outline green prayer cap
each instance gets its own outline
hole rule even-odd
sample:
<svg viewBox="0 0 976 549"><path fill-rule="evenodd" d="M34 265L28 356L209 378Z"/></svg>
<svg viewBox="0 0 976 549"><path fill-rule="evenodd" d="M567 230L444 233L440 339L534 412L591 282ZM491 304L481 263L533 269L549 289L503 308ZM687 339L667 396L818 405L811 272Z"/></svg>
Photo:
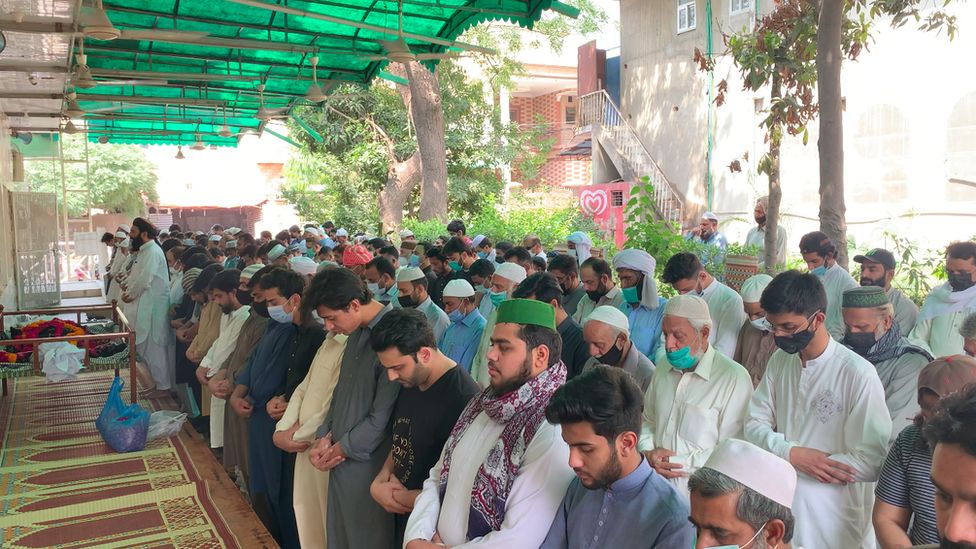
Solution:
<svg viewBox="0 0 976 549"><path fill-rule="evenodd" d="M501 303L497 310L496 323L513 323L525 325L535 325L556 331L554 308L550 304L539 301L527 299L510 299Z"/></svg>
<svg viewBox="0 0 976 549"><path fill-rule="evenodd" d="M876 286L862 286L847 290L843 293L842 308L873 308L882 307L889 304L889 300L883 288Z"/></svg>

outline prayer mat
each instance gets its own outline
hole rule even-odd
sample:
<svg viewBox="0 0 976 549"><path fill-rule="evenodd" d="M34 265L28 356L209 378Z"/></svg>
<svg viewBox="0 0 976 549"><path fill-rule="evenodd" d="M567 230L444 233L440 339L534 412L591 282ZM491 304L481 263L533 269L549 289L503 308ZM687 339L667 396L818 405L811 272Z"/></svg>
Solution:
<svg viewBox="0 0 976 549"><path fill-rule="evenodd" d="M94 422L103 405L114 375L110 372L81 374L73 380L50 384L40 377L17 378L9 396L0 401L0 431L3 443L0 455L0 544L5 549L48 548L68 549L85 548L273 548L277 546L201 438L186 423L180 435L151 441L143 451L123 454L114 452L102 441ZM176 408L170 399L141 400L140 404L149 411Z"/></svg>

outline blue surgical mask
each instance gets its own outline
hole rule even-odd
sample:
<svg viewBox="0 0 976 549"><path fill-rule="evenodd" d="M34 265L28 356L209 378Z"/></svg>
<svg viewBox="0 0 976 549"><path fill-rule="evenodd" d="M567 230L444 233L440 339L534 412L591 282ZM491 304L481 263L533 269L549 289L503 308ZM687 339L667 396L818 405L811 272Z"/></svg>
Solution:
<svg viewBox="0 0 976 549"><path fill-rule="evenodd" d="M735 544L719 546L713 546L705 549L744 549L751 545L760 534L765 527L766 524L764 524L749 541L742 545L735 545Z"/></svg>
<svg viewBox="0 0 976 549"><path fill-rule="evenodd" d="M462 321L465 315L459 309L455 309L455 310L448 314L449 320L454 323Z"/></svg>
<svg viewBox="0 0 976 549"><path fill-rule="evenodd" d="M622 296L626 303L631 304L638 304L640 300L638 295L637 286L633 286L625 288L621 288L621 292Z"/></svg>
<svg viewBox="0 0 976 549"><path fill-rule="evenodd" d="M368 282L367 286L372 295L377 298L382 295L383 292L378 283Z"/></svg>
<svg viewBox="0 0 976 549"><path fill-rule="evenodd" d="M417 255L412 255L410 259L410 265L416 267L420 265L420 259Z"/></svg>
<svg viewBox="0 0 976 549"><path fill-rule="evenodd" d="M769 331L769 326L764 317L761 317L750 321L753 327L758 330L764 332Z"/></svg>
<svg viewBox="0 0 976 549"><path fill-rule="evenodd" d="M458 272L462 270L462 268L461 264L457 261L450 261L449 264L450 268L454 271Z"/></svg>
<svg viewBox="0 0 976 549"><path fill-rule="evenodd" d="M507 299L507 293L503 292L499 292L489 291L489 297L493 305L497 307L503 302Z"/></svg>
<svg viewBox="0 0 976 549"><path fill-rule="evenodd" d="M817 267L810 271L810 273L818 277L822 278L825 274L828 268L824 265L822 265Z"/></svg>
<svg viewBox="0 0 976 549"><path fill-rule="evenodd" d="M477 252L477 255L479 259L484 259L487 257L487 253L485 252Z"/></svg>
<svg viewBox="0 0 976 549"><path fill-rule="evenodd" d="M666 356L669 362L675 369L682 370L686 370L692 368L697 362L697 357L691 355L690 348L688 345L675 351L666 351Z"/></svg>
<svg viewBox="0 0 976 549"><path fill-rule="evenodd" d="M268 309L269 317L273 320L279 323L287 323L292 322L293 318L292 313L286 312L283 305L278 306L269 306Z"/></svg>

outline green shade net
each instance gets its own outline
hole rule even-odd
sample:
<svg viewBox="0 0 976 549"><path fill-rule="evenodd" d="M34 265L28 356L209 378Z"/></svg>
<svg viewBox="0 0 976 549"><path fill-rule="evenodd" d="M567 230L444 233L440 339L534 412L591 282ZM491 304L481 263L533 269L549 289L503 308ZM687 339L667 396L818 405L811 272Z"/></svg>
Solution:
<svg viewBox="0 0 976 549"><path fill-rule="evenodd" d="M382 76L386 60L369 60L369 56L385 54L379 40L396 40L400 6L396 1L358 0L283 1L288 8L389 28L389 33L218 0L109 0L102 4L114 26L122 31L152 30L203 33L198 43L176 43L122 38L110 41L84 39L88 65L100 84L92 89L76 89L78 104L90 114L85 117L91 141L105 135L114 143L191 144L198 140L206 144L235 146L240 135L261 130L262 122L255 117L262 102L256 86L264 81L263 106L277 117L285 117L295 105L312 104L303 98L312 81L311 55L320 57L315 77L326 91L346 82L366 86L374 76ZM490 20L503 20L529 28L555 0L405 0L402 6L402 32L452 41L471 26ZM413 53L443 53L449 47L414 38L404 38ZM260 41L256 48L200 43L215 39ZM151 72L157 81L133 85L134 72ZM225 138L217 134L226 123L233 135Z"/></svg>

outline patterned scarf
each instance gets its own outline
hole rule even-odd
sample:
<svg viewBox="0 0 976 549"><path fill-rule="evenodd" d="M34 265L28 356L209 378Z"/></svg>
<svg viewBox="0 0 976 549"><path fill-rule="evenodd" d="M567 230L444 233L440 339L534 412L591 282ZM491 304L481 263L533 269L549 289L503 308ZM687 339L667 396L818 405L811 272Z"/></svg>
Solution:
<svg viewBox="0 0 976 549"><path fill-rule="evenodd" d="M499 397L493 396L490 388L486 388L480 395L471 400L460 416L445 444L443 467L439 479L439 495L442 503L445 495L455 447L475 418L483 411L495 422L504 424L503 431L480 467L473 483L467 533L467 538L471 540L500 529L505 516L507 499L513 483L518 474L524 453L531 442L539 426L545 419L545 408L556 389L565 383L567 371L564 363L560 361L517 389Z"/></svg>
<svg viewBox="0 0 976 549"><path fill-rule="evenodd" d="M891 328L886 332L864 356L865 359L875 365L885 361L900 357L904 354L913 352L925 356L928 361L933 361L932 356L924 349L911 343L909 340L901 335L898 325L893 323Z"/></svg>

